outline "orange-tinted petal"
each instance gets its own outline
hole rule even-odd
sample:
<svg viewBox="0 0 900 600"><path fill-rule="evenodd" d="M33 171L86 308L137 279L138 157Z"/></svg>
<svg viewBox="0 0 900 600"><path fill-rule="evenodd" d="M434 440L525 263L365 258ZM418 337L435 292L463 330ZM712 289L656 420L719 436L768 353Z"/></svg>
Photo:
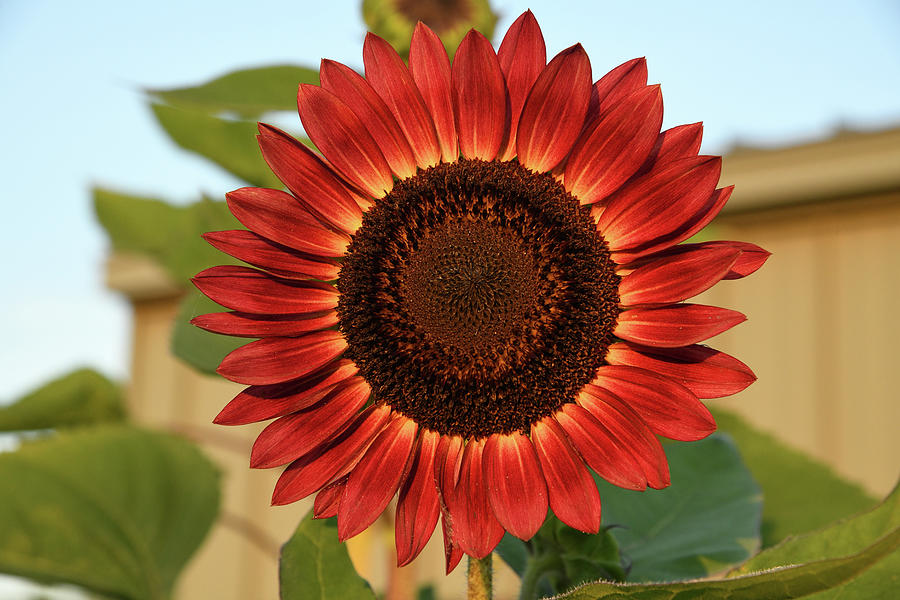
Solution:
<svg viewBox="0 0 900 600"><path fill-rule="evenodd" d="M505 435L495 434L486 439L484 450L483 465L491 507L501 525L512 534L524 540L530 539L542 525L547 515L548 501L547 486L533 445L529 438L517 432Z"/></svg>
<svg viewBox="0 0 900 600"><path fill-rule="evenodd" d="M320 490L316 496L314 503L313 512L314 518L319 519L332 517L337 515L340 499L343 491L346 485L347 478L346 476L329 484Z"/></svg>
<svg viewBox="0 0 900 600"><path fill-rule="evenodd" d="M635 411L647 424L654 433L673 439L685 441L692 441L704 438L716 430L715 422L708 410L688 389L662 375L634 367L616 366L607 365L599 368L593 384L612 392Z"/></svg>
<svg viewBox="0 0 900 600"><path fill-rule="evenodd" d="M251 386L246 388L224 407L214 420L217 425L239 425L262 421L286 415L313 405L330 393L336 385L341 384L358 372L356 365L348 360L342 359L333 362L304 377L286 383Z"/></svg>
<svg viewBox="0 0 900 600"><path fill-rule="evenodd" d="M393 188L391 170L378 145L358 116L334 94L320 87L309 84L300 84L298 92L298 108L305 131L318 149L344 178L375 198L381 197Z"/></svg>
<svg viewBox="0 0 900 600"><path fill-rule="evenodd" d="M313 372L342 355L347 346L342 334L334 330L326 330L308 334L301 337L281 338L266 338L252 342L234 350L225 357L217 369L218 373L229 380L248 385L278 383L301 377Z"/></svg>
<svg viewBox="0 0 900 600"><path fill-rule="evenodd" d="M360 209L345 186L330 169L306 146L277 128L260 123L258 140L263 157L274 173L297 198L308 211L339 230L351 234L360 226L362 214Z"/></svg>
<svg viewBox="0 0 900 600"><path fill-rule="evenodd" d="M433 533L440 513L440 506L434 476L434 457L440 435L433 431L423 430L420 434L409 473L401 487L399 492L395 523L395 534L398 566L406 565L420 553Z"/></svg>
<svg viewBox="0 0 900 600"><path fill-rule="evenodd" d="M382 99L365 79L347 66L334 61L322 60L320 70L321 86L338 96L363 122L372 136L376 140L386 160L395 174L400 178L411 177L416 171L416 160L411 148L397 122Z"/></svg>
<svg viewBox="0 0 900 600"><path fill-rule="evenodd" d="M450 75L451 71L449 58L443 44L435 33L420 21L416 26L412 37L409 55L409 70L432 118L444 162L455 162L459 156L459 149L451 93Z"/></svg>
<svg viewBox="0 0 900 600"><path fill-rule="evenodd" d="M349 237L329 228L304 209L292 195L278 190L247 187L226 194L227 207L237 219L250 230L272 241L305 253L325 257L337 257L343 255L349 242Z"/></svg>
<svg viewBox="0 0 900 600"><path fill-rule="evenodd" d="M508 91L510 106L510 121L508 133L498 156L499 161L509 160L515 156L516 152L518 124L523 106L533 85L546 65L546 47L540 28L531 11L527 10L515 20L507 32L497 53Z"/></svg>
<svg viewBox="0 0 900 600"><path fill-rule="evenodd" d="M571 149L583 126L591 89L591 68L589 58L579 43L565 50L552 59L537 78L523 106L516 136L516 147L519 160L525 167L537 172L549 171L563 160Z"/></svg>
<svg viewBox="0 0 900 600"><path fill-rule="evenodd" d="M208 243L225 253L281 277L299 279L335 280L341 267L338 263L326 258L301 253L276 243L246 229L207 233L202 236Z"/></svg>
<svg viewBox="0 0 900 600"><path fill-rule="evenodd" d="M416 440L417 424L413 421L404 417L400 417L393 420L376 438L350 474L341 502L338 514L338 534L341 542L360 533L375 521L385 508L398 489Z"/></svg>
<svg viewBox="0 0 900 600"><path fill-rule="evenodd" d="M389 421L391 412L389 406L372 406L360 413L341 435L294 461L286 468L277 481L273 494L272 503L276 505L288 504L306 497L349 471L372 441L381 431Z"/></svg>
<svg viewBox="0 0 900 600"><path fill-rule="evenodd" d="M317 281L285 279L247 267L226 265L209 268L197 274L191 281L205 295L222 306L245 313L270 314L296 314L326 311L336 308L338 301L338 292L331 284Z"/></svg>
<svg viewBox="0 0 900 600"><path fill-rule="evenodd" d="M566 189L579 199L582 204L590 204L603 199L617 189L631 177L644 162L652 149L658 135L662 121L663 111L662 97L658 86L644 87L623 99L588 127L575 145L565 167L564 182Z"/></svg>
<svg viewBox="0 0 900 600"><path fill-rule="evenodd" d="M717 398L734 394L744 389L756 380L754 373L747 365L732 356L702 345L696 345L667 349L642 346L624 342L617 342L610 346L604 358L609 364L639 367L666 376L687 388L699 398Z"/></svg>
<svg viewBox="0 0 900 600"><path fill-rule="evenodd" d="M585 122L588 126L621 99L647 85L647 67L645 58L641 57L627 61L613 69L595 83L592 90L591 98Z"/></svg>
<svg viewBox="0 0 900 600"><path fill-rule="evenodd" d="M586 468L581 457L571 445L565 433L556 420L551 417L547 417L531 425L531 435L547 485L550 507L558 518L571 527L587 533L598 533L601 522L601 501L595 482Z"/></svg>
<svg viewBox="0 0 900 600"><path fill-rule="evenodd" d="M658 308L637 308L624 311L619 315L613 334L623 339L640 344L657 347L669 348L689 345L705 340L721 333L746 320L743 314L732 310L711 306L695 304L679 304Z"/></svg>
<svg viewBox="0 0 900 600"><path fill-rule="evenodd" d="M388 42L374 34L368 33L364 42L363 56L367 80L383 99L391 111L409 142L419 166L425 168L440 163L441 151L434 125L427 107L410 73L402 59Z"/></svg>
<svg viewBox="0 0 900 600"><path fill-rule="evenodd" d="M490 42L476 30L470 30L458 47L451 69L452 97L460 147L463 157L490 160L495 159L508 128L509 116L507 108L507 94L503 74Z"/></svg>
<svg viewBox="0 0 900 600"><path fill-rule="evenodd" d="M371 390L367 383L360 377L355 377L338 386L317 403L304 409L279 418L271 423L260 433L253 446L251 453L250 465L254 468L267 468L286 464L306 454L334 437L347 427L369 398Z"/></svg>
<svg viewBox="0 0 900 600"><path fill-rule="evenodd" d="M256 315L248 313L232 312L211 313L195 317L191 320L191 324L211 332L226 335L255 338L268 337L293 337L314 331L325 329L335 326L338 322L338 314L333 310L321 312L301 314L275 315Z"/></svg>

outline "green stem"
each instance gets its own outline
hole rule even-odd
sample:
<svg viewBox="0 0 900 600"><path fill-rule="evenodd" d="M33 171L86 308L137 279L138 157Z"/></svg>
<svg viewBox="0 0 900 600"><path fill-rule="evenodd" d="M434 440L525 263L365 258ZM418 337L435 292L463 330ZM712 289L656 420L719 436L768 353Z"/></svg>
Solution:
<svg viewBox="0 0 900 600"><path fill-rule="evenodd" d="M492 554L489 554L482 559L468 558L468 600L492 600Z"/></svg>
<svg viewBox="0 0 900 600"><path fill-rule="evenodd" d="M540 596L538 585L541 578L544 574L550 571L559 570L561 566L559 557L553 553L549 553L539 557L531 556L527 562L526 567L521 579L521 584L519 600L537 600Z"/></svg>

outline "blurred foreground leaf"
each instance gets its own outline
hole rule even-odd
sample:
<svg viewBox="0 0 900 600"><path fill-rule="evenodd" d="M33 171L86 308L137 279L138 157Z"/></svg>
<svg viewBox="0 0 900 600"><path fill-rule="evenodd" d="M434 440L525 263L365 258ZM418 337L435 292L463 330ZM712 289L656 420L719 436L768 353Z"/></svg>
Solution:
<svg viewBox="0 0 900 600"><path fill-rule="evenodd" d="M627 584L599 583L589 584L558 598L569 600L592 600L634 598L645 600L684 598L700 598L714 600L726 600L742 598L769 598L788 599L799 598L833 589L835 594L818 595L814 598L890 598L896 591L896 575L877 579L860 595L861 590L853 588L853 578L888 557L892 561L900 544L900 495L896 490L872 512L838 523L822 531L801 536L762 553L747 563L729 577L713 580L648 584Z"/></svg>
<svg viewBox="0 0 900 600"><path fill-rule="evenodd" d="M300 523L291 539L282 547L279 570L281 600L295 600L343 598L358 600L375 600L375 595L366 581L357 574L351 562L345 545L338 541L336 519L314 520L311 511Z"/></svg>
<svg viewBox="0 0 900 600"><path fill-rule="evenodd" d="M179 108L155 103L152 108L157 120L169 136L181 147L209 159L237 177L253 186L261 187L280 188L283 187L263 159L256 142L257 124L251 121L223 119L200 111Z"/></svg>
<svg viewBox="0 0 900 600"><path fill-rule="evenodd" d="M175 437L124 426L104 426L67 433L25 444L18 451L0 454L0 480L7 482L0 498L0 572L27 577L43 583L71 583L100 594L136 600L169 599L177 576L206 535L217 514L219 501L219 476L215 467L191 443Z"/></svg>
<svg viewBox="0 0 900 600"><path fill-rule="evenodd" d="M221 361L229 352L249 342L248 338L241 338L210 333L190 324L190 320L199 315L215 312L220 312L226 309L209 299L197 290L193 289L181 301L172 332L170 347L174 355L203 373L214 374Z"/></svg>
<svg viewBox="0 0 900 600"><path fill-rule="evenodd" d="M169 104L203 111L209 114L232 113L249 120L257 119L266 113L276 111L297 111L297 88L300 83L319 84L318 70L298 66L280 65L234 71L200 85L180 88L146 90L149 94Z"/></svg>
<svg viewBox="0 0 900 600"><path fill-rule="evenodd" d="M92 369L79 369L56 379L33 391L11 404L0 407L0 431L21 431L67 427L121 421L127 416L123 396L119 386Z"/></svg>
<svg viewBox="0 0 900 600"><path fill-rule="evenodd" d="M190 278L202 269L218 264L237 263L233 259L209 245L200 235L205 232L243 228L228 210L225 202L205 199L189 205L178 206L156 199L115 192L101 188L94 188L93 193L95 211L99 221L109 235L113 248L117 251L138 253L149 257L165 268L178 284L188 287Z"/></svg>
<svg viewBox="0 0 900 600"><path fill-rule="evenodd" d="M670 465L671 485L667 489L641 492L624 490L597 478L603 509L603 521L606 526L619 525L610 531L618 541L622 555L632 565L627 580L632 581L667 581L704 577L745 560L759 548L759 531L761 500L759 487L730 439L719 434L698 442L665 444L664 448Z"/></svg>
<svg viewBox="0 0 900 600"><path fill-rule="evenodd" d="M823 526L836 520L870 508L876 502L859 487L840 478L828 467L785 445L773 437L754 428L735 415L722 411L713 411L719 427L736 440L742 456L762 488L764 498L762 528L763 547L771 546L789 535L807 532Z"/></svg>

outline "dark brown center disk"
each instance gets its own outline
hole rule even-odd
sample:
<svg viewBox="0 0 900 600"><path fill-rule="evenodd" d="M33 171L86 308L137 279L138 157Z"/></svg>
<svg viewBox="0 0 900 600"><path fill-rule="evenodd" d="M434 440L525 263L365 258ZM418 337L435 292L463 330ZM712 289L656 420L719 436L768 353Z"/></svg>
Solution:
<svg viewBox="0 0 900 600"><path fill-rule="evenodd" d="M349 248L338 279L340 327L348 342L347 353L372 387L375 401L388 404L426 428L448 435L481 438L493 433L530 432L530 425L572 401L603 362L618 314L618 283L605 241L598 235L589 212L548 174L535 174L514 162L460 161L433 167L395 185L394 190L368 211Z"/></svg>

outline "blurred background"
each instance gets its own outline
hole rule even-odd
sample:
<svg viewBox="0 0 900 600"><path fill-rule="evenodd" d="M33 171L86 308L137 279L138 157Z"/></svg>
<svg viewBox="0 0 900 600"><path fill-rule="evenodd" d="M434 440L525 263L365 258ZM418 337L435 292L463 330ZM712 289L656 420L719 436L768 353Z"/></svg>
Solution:
<svg viewBox="0 0 900 600"><path fill-rule="evenodd" d="M761 379L743 394L714 404L730 409L790 446L816 457L875 497L888 492L897 476L898 373L895 365L900 329L896 298L900 296L900 3L893 0L845 2L565 2L491 2L497 17L495 43L523 10L531 7L542 27L550 56L579 41L592 59L595 79L629 58L647 56L650 82L662 82L667 126L704 121L703 153L726 155L722 184L738 185L732 201L710 237L751 241L774 253L767 266L744 283L718 286L705 300L746 312L749 322L711 342L748 363ZM273 65L317 67L322 56L362 69L361 48L366 29L358 1L302 2L157 2L150 4L0 0L0 110L4 116L0 161L5 228L0 243L5 268L0 301L0 323L7 342L0 347L1 403L11 402L55 376L86 365L126 384L128 406L137 421L179 431L201 442L220 464L231 465L224 494L232 525L217 528L186 576L179 597L247 598L253 579L275 584L273 552L307 508L268 509L272 473L248 472L245 456L255 431L219 431L207 425L236 388L202 374L170 355L170 335L184 287L151 253L123 251L122 230L107 232L97 219L94 200L112 190L185 206L205 196L217 200L244 180L190 150L150 107L148 91L192 87L237 69ZM265 119L299 132L297 115L274 111ZM0 597L31 597L16 584L0 582ZM350 552L363 557L375 543L367 537ZM175 239L160 220L159 239ZM255 151L253 136L246 136L246 148Z"/></svg>

